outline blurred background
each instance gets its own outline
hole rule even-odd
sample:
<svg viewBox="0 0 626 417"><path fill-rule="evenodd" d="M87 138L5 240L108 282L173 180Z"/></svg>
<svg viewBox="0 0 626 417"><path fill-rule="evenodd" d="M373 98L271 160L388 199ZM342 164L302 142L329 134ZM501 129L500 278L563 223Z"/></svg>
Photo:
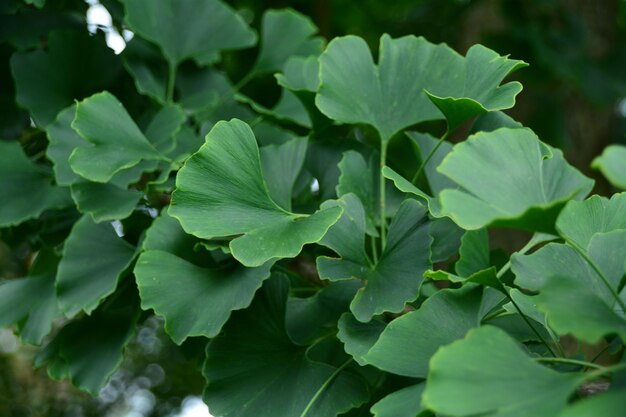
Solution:
<svg viewBox="0 0 626 417"><path fill-rule="evenodd" d="M569 162L597 181L596 193L607 194L611 189L589 166L590 161L611 143L626 143L626 0L616 0L273 0L234 0L228 2L257 28L263 11L269 8L291 7L311 17L327 39L347 34L360 35L376 50L380 34L388 33L394 37L409 34L421 35L433 42L445 42L462 54L473 44L481 43L498 52L529 63L530 67L515 73L514 77L525 85L516 106L507 113L536 132L542 140L563 149ZM32 370L33 349L22 345L9 329L0 330L0 416L69 416L146 417L150 416L209 417L208 411L200 399L203 383L199 370L205 340L191 340L178 347L166 337L160 320L152 318L143 323L126 354L124 364L96 399L81 393L66 383L48 380L44 370ZM48 0L46 14L56 7L83 17L79 22L92 32L103 31L110 47L120 53L133 34L123 28L123 5L117 0ZM29 26L45 20L34 7L22 5L17 13L5 14L9 0L0 0L0 79L7 80L9 57L15 45L6 35L18 27L29 30ZM0 84L0 134L6 139L21 132L24 114L15 107L12 85ZM255 59L255 49L224 58L234 81L243 75ZM18 273L19 266L0 263L0 277ZM249 87L261 91L273 82L270 77ZM0 259L8 249L0 241ZM275 92L274 87L266 95L270 102Z"/></svg>

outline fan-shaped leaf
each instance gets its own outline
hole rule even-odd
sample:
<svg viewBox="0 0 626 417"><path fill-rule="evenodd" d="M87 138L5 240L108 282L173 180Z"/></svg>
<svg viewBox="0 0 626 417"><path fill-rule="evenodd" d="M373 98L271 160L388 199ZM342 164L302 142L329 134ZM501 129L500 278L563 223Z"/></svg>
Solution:
<svg viewBox="0 0 626 417"><path fill-rule="evenodd" d="M253 46L256 41L256 35L239 15L223 2L216 0L189 0L182 2L174 0L165 0L158 2L147 0L125 0L126 22L130 29L142 37L159 45L170 65L175 65L187 59L194 59L199 65L205 65L217 60L220 51L225 50L239 49Z"/></svg>
<svg viewBox="0 0 626 417"><path fill-rule="evenodd" d="M507 417L530 415L538 417L553 417L566 406L568 398L582 381L581 376L559 373L532 361L516 342L503 331L491 326L483 326L469 332L465 339L457 341L440 349L432 358L426 387L421 402L429 409L447 416L474 416Z"/></svg>
<svg viewBox="0 0 626 417"><path fill-rule="evenodd" d="M235 313L224 328L224 333L211 341L207 347L207 358L203 372L208 382L204 394L204 398L213 414L228 417L274 417L279 416L312 417L333 417L363 403L367 398L366 388L361 379L355 375L330 365L309 360L303 348L294 344L289 338L285 329L285 308L288 286L287 279L275 276L266 282L249 308Z"/></svg>
<svg viewBox="0 0 626 417"><path fill-rule="evenodd" d="M473 230L489 225L503 226L550 233L554 233L554 223L560 210L568 200L585 198L594 183L565 162L561 152L545 145L530 130L502 128L492 132L482 132L455 146L439 167L439 171L450 178L462 188L457 190L445 189L439 195L443 213L449 216L464 229Z"/></svg>
<svg viewBox="0 0 626 417"><path fill-rule="evenodd" d="M626 190L626 146L618 145L612 145L605 148L602 154L594 159L592 163L592 168L600 170L613 186L621 189Z"/></svg>
<svg viewBox="0 0 626 417"><path fill-rule="evenodd" d="M259 152L254 136L248 125L235 119L229 122L219 122L208 135L205 143L196 154L189 158L177 177L177 187L174 193L169 213L180 220L182 226L187 232L206 239L244 234L231 241L230 248L234 257L247 266L259 266L271 259L293 257L300 252L304 244L317 242L325 235L329 227L336 222L341 214L341 208L324 209L311 215L295 214L280 208L271 198L262 175Z"/></svg>

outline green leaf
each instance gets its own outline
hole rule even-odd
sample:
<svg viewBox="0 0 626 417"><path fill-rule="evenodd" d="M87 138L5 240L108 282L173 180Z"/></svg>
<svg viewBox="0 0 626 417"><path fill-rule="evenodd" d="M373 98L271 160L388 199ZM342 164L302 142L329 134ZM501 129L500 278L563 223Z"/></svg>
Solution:
<svg viewBox="0 0 626 417"><path fill-rule="evenodd" d="M442 212L440 201L421 190L414 185L392 169L385 165L381 171L382 175L386 178L392 181L397 189L405 193L413 194L414 195L427 204L429 213L436 218L441 218L445 216Z"/></svg>
<svg viewBox="0 0 626 417"><path fill-rule="evenodd" d="M130 29L140 36L157 44L171 65L176 65L187 59L193 59L200 65L205 65L214 62L221 51L245 48L255 45L256 36L241 17L227 5L217 0L194 0L181 2L174 0L166 0L157 3L149 0L125 0L126 13L125 20Z"/></svg>
<svg viewBox="0 0 626 417"><path fill-rule="evenodd" d="M48 375L57 380L69 378L73 385L96 396L112 374L120 365L122 361L122 351L134 334L136 322L139 316L138 299L134 286L128 285L114 300L95 311L92 316L73 321L63 327L55 337L35 358L35 366L41 366L48 362Z"/></svg>
<svg viewBox="0 0 626 417"><path fill-rule="evenodd" d="M308 142L306 138L295 138L281 145L269 145L260 148L261 165L270 196L278 205L286 210L291 211L291 206L292 194L294 185L303 165Z"/></svg>
<svg viewBox="0 0 626 417"><path fill-rule="evenodd" d="M288 287L287 279L276 277L266 281L248 309L234 312L221 335L213 339L207 347L207 357L203 373L208 382L204 395L205 402L211 405L211 413L226 417L334 417L366 401L367 389L359 377L340 368L308 359L303 348L290 340L285 329L285 309Z"/></svg>
<svg viewBox="0 0 626 417"><path fill-rule="evenodd" d="M516 276L516 284L524 288L541 292L533 300L539 309L547 314L548 323L559 334L571 333L579 339L593 344L599 342L604 335L617 333L626 339L626 321L621 313L614 294L619 294L619 285L625 272L624 260L626 256L626 230L617 230L607 233L598 233L591 239L587 256L607 279L606 284L585 258L570 246L559 244L549 244L530 255L523 256L517 255L512 256L512 268Z"/></svg>
<svg viewBox="0 0 626 417"><path fill-rule="evenodd" d="M120 55L124 67L134 80L135 85L138 92L151 98L161 104L165 104L167 100L168 66L157 47L135 35L126 45L125 49Z"/></svg>
<svg viewBox="0 0 626 417"><path fill-rule="evenodd" d="M123 186L119 186L115 184L104 184L85 181L81 181L71 185L71 194L78 210L82 213L88 213L96 223L106 221L124 219L131 215L143 195L142 191L130 190Z"/></svg>
<svg viewBox="0 0 626 417"><path fill-rule="evenodd" d="M166 104L156 113L145 130L145 136L158 152L165 154L172 152L176 148L175 136L180 130L183 124L186 120L186 116L183 110L179 105L171 104Z"/></svg>
<svg viewBox="0 0 626 417"><path fill-rule="evenodd" d="M596 157L592 162L591 167L600 171L608 180L612 185L619 189L626 190L626 146L618 145L612 145L605 148L600 156Z"/></svg>
<svg viewBox="0 0 626 417"><path fill-rule="evenodd" d="M284 122L291 123L307 128L311 129L311 120L304 106L294 93L286 89L282 89L280 97L275 106L271 109L258 103L251 98L239 93L235 95L237 101L248 104L256 112L266 117L271 121L278 123Z"/></svg>
<svg viewBox="0 0 626 417"><path fill-rule="evenodd" d="M357 197L352 194L348 194L337 200L326 201L321 207L325 209L340 206L344 208L344 214L328 233L320 243L334 250L341 258L318 257L316 262L320 278L331 280L360 279L365 286L357 293L351 305L351 310L358 321L369 322L373 316L387 311L397 313L402 311L406 303L416 299L423 279L422 275L430 266L430 247L432 238L428 235L428 224L425 217L425 209L417 201L409 199L402 203L390 225L386 247L376 264L371 263L365 251L364 244L365 221L363 208Z"/></svg>
<svg viewBox="0 0 626 417"><path fill-rule="evenodd" d="M349 313L344 313L338 321L338 332L337 337L343 342L345 351L353 357L359 365L364 366L368 364L364 357L373 345L374 345L385 328L385 323L375 320L373 320L368 323L363 323L355 319L353 315Z"/></svg>
<svg viewBox="0 0 626 417"><path fill-rule="evenodd" d="M431 260L433 264L439 262L444 262L449 260L451 256L456 255L461 244L461 239L465 232L465 231L457 226L451 219L445 217L432 219L429 226L429 235L434 239L431 248Z"/></svg>
<svg viewBox="0 0 626 417"><path fill-rule="evenodd" d="M439 348L463 337L469 329L476 327L480 324L479 312L481 300L482 289L477 287L465 287L455 290L449 289L439 291L427 299L418 310L410 312L390 322L364 358L366 362L386 371L401 375L425 378L428 373L430 359Z"/></svg>
<svg viewBox="0 0 626 417"><path fill-rule="evenodd" d="M461 245L459 251L459 258L455 265L455 271L462 277L467 277L479 271L489 268L491 264L490 259L489 237L486 229L480 229L466 232L461 239Z"/></svg>
<svg viewBox="0 0 626 417"><path fill-rule="evenodd" d="M33 344L40 344L45 336L50 332L53 320L61 313L58 308L54 284L55 280L58 257L49 251L39 251L34 265L28 277L8 280L0 283L0 327L4 327L14 323L18 323L18 331L23 341Z"/></svg>
<svg viewBox="0 0 626 417"><path fill-rule="evenodd" d="M156 160L161 158L159 153L146 138L134 122L123 106L114 96L107 92L103 92L94 95L77 104L76 115L71 127L83 138L92 144L91 146L82 146L75 149L72 153L69 160L72 170L84 178L96 182L108 182L117 172L134 166L143 160Z"/></svg>
<svg viewBox="0 0 626 417"><path fill-rule="evenodd" d="M44 127L53 121L59 111L72 104L74 100L83 98L110 86L120 73L121 65L112 50L107 47L103 37L99 36L91 36L85 31L55 31L49 34L47 51L37 50L30 52L16 52L11 59L11 68L15 81L17 102L27 110L37 125Z"/></svg>
<svg viewBox="0 0 626 417"><path fill-rule="evenodd" d="M508 294L507 289L497 277L495 267L490 267L484 270L480 270L467 276L460 276L441 270L434 271L430 270L425 272L424 276L433 280L446 281L457 283L473 283L493 288L504 294Z"/></svg>
<svg viewBox="0 0 626 417"><path fill-rule="evenodd" d="M567 204L557 219L556 228L559 234L567 240L572 243L583 249L587 248L593 236L597 233L609 232L615 230L622 230L626 229L626 216L623 215L626 211L626 193L615 194L609 199L595 195L584 201L572 201Z"/></svg>
<svg viewBox="0 0 626 417"><path fill-rule="evenodd" d="M535 362L522 350L518 344L503 331L491 326L484 326L469 331L465 339L457 341L440 349L432 358L426 388L421 399L424 405L435 412L448 416L470 416L509 417L525 415L537 417L553 417L566 406L568 398L582 381L581 375L562 374L547 368Z"/></svg>
<svg viewBox="0 0 626 417"><path fill-rule="evenodd" d="M234 257L247 266L259 266L274 258L287 258L296 256L305 244L318 242L341 215L341 208L323 209L311 215L291 213L279 207L271 198L262 174L259 152L254 135L248 125L234 118L231 122L220 121L211 131L199 151L189 158L177 176L176 189L173 194L169 214L178 219L186 232L205 239L243 234L231 241L229 246Z"/></svg>
<svg viewBox="0 0 626 417"><path fill-rule="evenodd" d="M520 83L510 83L498 88L498 84L511 71L523 65L520 61L510 61L481 46L473 48L465 59L444 44L434 45L422 38L411 36L394 39L385 34L380 39L378 66L374 62L367 45L363 39L355 36L347 36L334 39L320 57L320 76L321 82L316 101L318 108L330 118L343 123L367 123L378 131L383 142L389 141L394 134L410 126L423 121L443 118L442 114L430 100L435 101L449 118L451 128L461 119L489 110L511 107L514 103L514 97L521 89ZM471 86L468 81L477 82L477 86ZM431 99L425 94L426 89L431 95ZM446 74L459 74L455 78ZM489 73L491 78L482 78Z"/></svg>
<svg viewBox="0 0 626 417"><path fill-rule="evenodd" d="M364 208L366 217L366 229L367 233L373 236L379 236L376 227L376 222L379 216L379 211L377 192L375 185L377 182L376 173L371 164L368 164L360 153L353 150L343 152L342 158L338 165L340 171L339 180L336 189L337 196L341 197L351 192L358 197Z"/></svg>
<svg viewBox="0 0 626 417"><path fill-rule="evenodd" d="M587 417L591 416L614 417L619 417L623 415L624 407L624 399L626 396L626 389L620 389L595 395L589 398L583 399L576 402L567 408L557 416L561 417Z"/></svg>
<svg viewBox="0 0 626 417"><path fill-rule="evenodd" d="M56 180L56 183L62 186L68 186L83 179L71 169L68 159L75 148L86 145L86 141L70 126L75 117L76 109L76 105L73 105L61 111L53 122L46 127L46 131L49 142L46 152L47 157L52 161Z"/></svg>
<svg viewBox="0 0 626 417"><path fill-rule="evenodd" d="M134 256L134 247L118 236L112 226L106 223L95 224L89 216L83 216L74 226L64 245L63 255L58 268L56 285L59 302L59 306L69 318L83 309L88 315L96 308L102 299L114 292L123 272L128 268Z"/></svg>
<svg viewBox="0 0 626 417"><path fill-rule="evenodd" d="M361 287L357 281L340 281L331 283L318 291L312 296L306 298L292 297L288 299L286 318L286 328L291 339L298 344L305 344L313 342L317 338L325 337L330 331L334 331L341 314L347 310L356 292Z"/></svg>
<svg viewBox="0 0 626 417"><path fill-rule="evenodd" d="M212 269L197 266L172 254L158 250L150 250L140 255L134 270L144 310L153 309L159 315L165 316L165 326L168 333L178 345L190 336L200 336L213 337L217 335L233 310L243 309L249 305L256 291L270 274L271 261L258 268L247 268L237 263L228 266Z"/></svg>
<svg viewBox="0 0 626 417"><path fill-rule="evenodd" d="M374 417L421 417L426 409L422 404L421 399L425 386L422 382L394 392L388 395L373 405L370 411L374 414Z"/></svg>
<svg viewBox="0 0 626 417"><path fill-rule="evenodd" d="M448 78L452 85L430 90L426 85L426 92L431 100L445 116L448 122L448 130L452 131L466 120L484 113L511 108L515 105L515 97L522 89L522 85L518 82L511 82L501 86L498 86L506 76L518 69L528 66L525 62L517 60L509 60L508 56L502 57L495 52L481 45L474 45L469 49L463 62L463 68L455 71L464 75L456 79L452 77ZM443 95L454 95L445 97Z"/></svg>
<svg viewBox="0 0 626 417"><path fill-rule="evenodd" d="M316 56L291 56L285 63L282 69L282 73L274 74L278 84L279 85L292 91L305 91L315 93L319 86L319 64Z"/></svg>
<svg viewBox="0 0 626 417"><path fill-rule="evenodd" d="M414 132L407 132L407 136L409 137L419 150L420 160L423 161L433 152L430 158L424 167L423 171L431 191L432 195L437 196L444 188L456 188L456 184L444 175L437 171L437 167L441 164L443 160L452 150L453 146L450 142L444 141L439 145L440 140L426 133Z"/></svg>
<svg viewBox="0 0 626 417"><path fill-rule="evenodd" d="M295 56L319 55L324 45L324 38L312 36L317 32L317 28L310 18L290 9L283 10L269 10L264 13L261 25L261 48L256 61L251 71L251 76L272 72L280 71L287 60Z"/></svg>
<svg viewBox="0 0 626 417"><path fill-rule="evenodd" d="M51 185L52 177L47 169L42 166L36 164L27 157L17 142L0 141L0 192L3 197L3 204L0 204L0 227L17 225L27 220L39 217L45 210L65 207L72 204L68 199L68 194L66 190Z"/></svg>
<svg viewBox="0 0 626 417"><path fill-rule="evenodd" d="M483 132L473 135L465 142L457 144L437 170L449 177L462 188L456 190L446 189L439 194L443 213L451 218L460 226L468 230L475 230L489 225L509 227L554 234L554 223L560 210L568 200L585 198L594 183L565 162L562 152L541 143L533 132L527 129L510 129L504 128L491 132Z"/></svg>

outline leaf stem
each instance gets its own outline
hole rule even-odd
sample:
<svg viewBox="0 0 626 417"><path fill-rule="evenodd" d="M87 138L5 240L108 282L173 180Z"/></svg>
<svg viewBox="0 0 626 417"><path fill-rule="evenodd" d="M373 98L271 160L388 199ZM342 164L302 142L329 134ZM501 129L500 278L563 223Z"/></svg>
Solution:
<svg viewBox="0 0 626 417"><path fill-rule="evenodd" d="M386 193L385 184L385 178L382 172L383 168L385 167L387 154L387 143L384 139L381 142L380 169L379 178L380 211L381 245L381 255L384 251L386 246L386 225L385 202L385 197Z"/></svg>
<svg viewBox="0 0 626 417"><path fill-rule="evenodd" d="M175 63L170 63L169 68L168 78L167 93L167 102L169 103L173 103L175 83L177 70L177 64Z"/></svg>
<svg viewBox="0 0 626 417"><path fill-rule="evenodd" d="M372 236L370 236L371 249L372 253L373 263L374 265L378 263L378 252L376 243L376 239Z"/></svg>
<svg viewBox="0 0 626 417"><path fill-rule="evenodd" d="M565 239L568 244L582 256L595 272L605 285L621 308L623 312L626 312L626 304L621 299L619 295L610 283L608 279L595 263L579 245L567 239Z"/></svg>
<svg viewBox="0 0 626 417"><path fill-rule="evenodd" d="M545 339L532 324L527 316L524 314L519 306L512 297L509 290L505 288L506 296L512 304L522 318L528 326L532 331L546 347L553 357L557 358L557 355L552 348ZM505 273L511 268L511 263L510 258L495 275L499 281ZM523 254L532 248L535 244L534 240L531 238L526 244L525 246L515 253Z"/></svg>
<svg viewBox="0 0 626 417"><path fill-rule="evenodd" d="M598 369L604 369L604 367L593 363L574 359L558 357L550 358L541 357L539 358L534 358L535 361L540 362L561 363L566 364L577 365L583 367Z"/></svg>
<svg viewBox="0 0 626 417"><path fill-rule="evenodd" d="M622 370L626 369L626 363L619 363L619 364L606 367L600 367L600 369L585 374L585 381L590 381L596 379L609 373L613 373ZM597 367L599 365L592 364Z"/></svg>
<svg viewBox="0 0 626 417"><path fill-rule="evenodd" d="M426 157L427 158L423 159L416 173L410 182L413 184L415 184L423 170L424 170L426 165L430 160L438 149L448 137L451 131L447 130L440 138L437 143L435 147L433 147Z"/></svg>
<svg viewBox="0 0 626 417"><path fill-rule="evenodd" d="M338 375L354 360L350 358L335 370L329 377L320 387L316 392L300 415L300 417L305 417L311 409L315 402L320 396L323 392Z"/></svg>

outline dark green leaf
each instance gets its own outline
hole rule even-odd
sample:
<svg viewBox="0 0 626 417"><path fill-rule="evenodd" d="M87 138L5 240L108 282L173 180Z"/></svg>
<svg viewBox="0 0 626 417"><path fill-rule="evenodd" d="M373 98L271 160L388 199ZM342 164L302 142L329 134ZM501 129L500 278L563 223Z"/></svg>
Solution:
<svg viewBox="0 0 626 417"><path fill-rule="evenodd" d="M134 256L134 248L117 235L111 224L105 223L96 224L89 216L83 216L74 226L64 246L63 255L57 273L57 291L59 299L59 305L68 317L73 316L82 310L89 314L95 309L103 298L114 292L122 274L128 267Z"/></svg>
<svg viewBox="0 0 626 417"><path fill-rule="evenodd" d="M344 313L338 321L338 332L337 337L343 342L345 351L353 357L357 363L363 366L368 365L367 361L363 358L376 342L385 328L385 323L375 320L373 320L368 323L363 323L355 319L353 315L349 313Z"/></svg>
<svg viewBox="0 0 626 417"><path fill-rule="evenodd" d="M422 394L425 387L424 383L413 385L392 393L382 399L372 406L371 411L375 417L419 417L423 415L422 413L426 410L421 401Z"/></svg>
<svg viewBox="0 0 626 417"><path fill-rule="evenodd" d="M626 146L618 145L612 145L605 148L602 154L594 159L592 163L592 168L600 170L612 185L623 190L626 190Z"/></svg>
<svg viewBox="0 0 626 417"><path fill-rule="evenodd" d="M301 346L294 345L285 331L285 309L288 287L287 279L275 277L266 282L249 308L235 313L226 325L223 334L212 340L207 347L207 358L203 372L208 382L203 398L210 405L212 414L228 417L334 417L364 402L367 398L367 391L362 381L356 375L324 363L311 361Z"/></svg>

